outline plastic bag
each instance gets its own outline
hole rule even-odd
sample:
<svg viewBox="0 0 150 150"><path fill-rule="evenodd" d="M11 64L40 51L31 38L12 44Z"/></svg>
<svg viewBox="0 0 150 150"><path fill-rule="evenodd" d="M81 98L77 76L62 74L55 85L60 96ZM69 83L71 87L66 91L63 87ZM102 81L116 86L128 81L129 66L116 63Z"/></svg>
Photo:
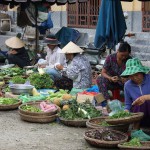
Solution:
<svg viewBox="0 0 150 150"><path fill-rule="evenodd" d="M72 96L76 96L76 94L82 92L86 90L87 89L80 89L72 88L71 92L68 94L74 95Z"/></svg>
<svg viewBox="0 0 150 150"><path fill-rule="evenodd" d="M140 141L150 141L150 136L146 134L141 130L134 130L136 131L132 131L131 134L131 138L135 138L135 137L140 139Z"/></svg>
<svg viewBox="0 0 150 150"><path fill-rule="evenodd" d="M111 112L110 114L109 112L109 116L111 116L118 112L119 111L124 110L124 109L121 102L118 100L113 100L109 102L108 103L108 107L110 108Z"/></svg>
<svg viewBox="0 0 150 150"><path fill-rule="evenodd" d="M24 103L32 101L45 100L46 98L47 97L42 95L38 96L34 96L24 95L20 95L18 98L23 101L21 102Z"/></svg>

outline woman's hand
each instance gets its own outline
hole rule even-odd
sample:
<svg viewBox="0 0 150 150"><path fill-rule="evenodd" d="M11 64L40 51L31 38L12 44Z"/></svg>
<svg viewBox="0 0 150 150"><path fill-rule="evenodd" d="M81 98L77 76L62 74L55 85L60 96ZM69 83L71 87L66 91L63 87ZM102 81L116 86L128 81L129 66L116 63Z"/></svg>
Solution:
<svg viewBox="0 0 150 150"><path fill-rule="evenodd" d="M12 50L8 51L8 54L17 54L17 51L15 50Z"/></svg>
<svg viewBox="0 0 150 150"><path fill-rule="evenodd" d="M109 80L111 82L118 82L119 81L119 77L117 76L112 76L114 77L110 77Z"/></svg>
<svg viewBox="0 0 150 150"><path fill-rule="evenodd" d="M56 65L56 68L59 70L63 70L64 67L63 66L59 64L60 65Z"/></svg>
<svg viewBox="0 0 150 150"><path fill-rule="evenodd" d="M46 66L46 64L41 64L43 65L38 65L39 68L45 68Z"/></svg>
<svg viewBox="0 0 150 150"><path fill-rule="evenodd" d="M144 95L139 97L131 104L134 105L142 105L145 101L149 99L150 96L148 95Z"/></svg>

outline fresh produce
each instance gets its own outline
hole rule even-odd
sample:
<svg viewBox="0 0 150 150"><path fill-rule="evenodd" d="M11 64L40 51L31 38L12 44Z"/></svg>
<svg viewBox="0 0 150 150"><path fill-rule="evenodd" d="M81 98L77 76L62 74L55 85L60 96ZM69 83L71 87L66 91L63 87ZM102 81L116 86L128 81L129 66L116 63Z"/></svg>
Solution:
<svg viewBox="0 0 150 150"><path fill-rule="evenodd" d="M14 104L18 102L18 100L13 98L8 98L0 97L0 104L5 105L9 105Z"/></svg>
<svg viewBox="0 0 150 150"><path fill-rule="evenodd" d="M22 106L21 109L26 111L35 112L41 112L43 111L39 108L35 106L32 106L27 104L27 105Z"/></svg>
<svg viewBox="0 0 150 150"><path fill-rule="evenodd" d="M20 76L15 76L9 81L11 81L15 84L24 84L26 80L24 79Z"/></svg>
<svg viewBox="0 0 150 150"><path fill-rule="evenodd" d="M29 80L30 80L31 85L35 86L36 89L45 89L52 88L54 83L53 81L47 73L46 75L46 73L41 75L37 73L33 73L35 74L31 74L28 79Z"/></svg>
<svg viewBox="0 0 150 150"><path fill-rule="evenodd" d="M64 94L62 97L63 100L69 100L73 97L69 94Z"/></svg>
<svg viewBox="0 0 150 150"><path fill-rule="evenodd" d="M0 73L0 76L9 77L17 76L20 75L24 74L25 70L21 69L23 68L16 67L12 67L14 68L10 68L2 69Z"/></svg>
<svg viewBox="0 0 150 150"><path fill-rule="evenodd" d="M10 90L9 86L5 86L7 87L3 88L3 92L10 92Z"/></svg>
<svg viewBox="0 0 150 150"><path fill-rule="evenodd" d="M41 110L45 112L53 112L57 110L57 107L53 104L49 104L45 102L41 102L40 105Z"/></svg>
<svg viewBox="0 0 150 150"><path fill-rule="evenodd" d="M123 111L118 111L118 112L111 116L110 115L110 119L112 119L123 118L132 116L133 115L129 112Z"/></svg>
<svg viewBox="0 0 150 150"><path fill-rule="evenodd" d="M69 109L69 105L64 105L62 109L63 110L68 110Z"/></svg>
<svg viewBox="0 0 150 150"><path fill-rule="evenodd" d="M32 91L33 96L40 96L40 93L35 89L37 88L33 88Z"/></svg>
<svg viewBox="0 0 150 150"><path fill-rule="evenodd" d="M92 131L90 131L86 132L86 136L90 137L90 138L106 141L119 141L124 139L124 135L123 137L121 134L111 131L103 129L97 130L99 129Z"/></svg>
<svg viewBox="0 0 150 150"><path fill-rule="evenodd" d="M81 119L88 119L96 117L101 116L101 112L96 109L91 103L80 103L82 104L77 103L77 101L76 100L72 100L71 102L70 100L69 109L68 107L62 110L61 111L59 115L61 117L68 120Z"/></svg>
<svg viewBox="0 0 150 150"><path fill-rule="evenodd" d="M139 147L143 146L142 145L140 142L140 139L138 138L134 138L132 139L128 142L126 142L122 145L126 146Z"/></svg>
<svg viewBox="0 0 150 150"><path fill-rule="evenodd" d="M103 122L98 123L99 125L104 126L110 126L110 124L109 124L105 121L101 121Z"/></svg>
<svg viewBox="0 0 150 150"><path fill-rule="evenodd" d="M65 97L64 98L71 98L71 95L66 93L69 91L67 90L59 89L59 91L55 93L53 92L49 92L49 97L48 95L47 100L52 102L56 99L58 99L58 98L62 100L63 98L61 98L65 95L68 95ZM67 99L67 100L68 100L69 99Z"/></svg>

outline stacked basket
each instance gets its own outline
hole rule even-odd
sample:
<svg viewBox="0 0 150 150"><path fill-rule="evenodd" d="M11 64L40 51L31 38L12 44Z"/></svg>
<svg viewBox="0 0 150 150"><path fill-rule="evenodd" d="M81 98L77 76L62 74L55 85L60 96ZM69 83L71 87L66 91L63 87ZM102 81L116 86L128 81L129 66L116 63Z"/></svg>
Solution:
<svg viewBox="0 0 150 150"><path fill-rule="evenodd" d="M38 123L49 123L55 121L58 115L57 116L58 108L56 105L56 110L49 112L33 112L21 109L24 108L22 107L26 105L40 107L40 103L42 102L30 102L32 103L24 104L20 105L19 108L19 114L22 120L29 122Z"/></svg>

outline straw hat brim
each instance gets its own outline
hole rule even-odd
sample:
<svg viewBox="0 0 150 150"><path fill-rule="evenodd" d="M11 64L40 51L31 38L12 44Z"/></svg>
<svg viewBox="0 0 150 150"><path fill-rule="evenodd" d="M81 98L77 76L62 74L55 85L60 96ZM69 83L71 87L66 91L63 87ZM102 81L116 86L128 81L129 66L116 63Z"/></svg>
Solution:
<svg viewBox="0 0 150 150"><path fill-rule="evenodd" d="M25 45L22 40L21 40L17 37L13 37L8 39L5 41L5 43L8 47L18 49L24 47Z"/></svg>
<svg viewBox="0 0 150 150"><path fill-rule="evenodd" d="M61 53L69 54L74 53L82 53L85 51L78 46L72 42L70 42L62 49Z"/></svg>
<svg viewBox="0 0 150 150"><path fill-rule="evenodd" d="M44 44L57 45L61 44L61 41L60 43L57 39L53 40L50 40L46 39L43 41L43 45Z"/></svg>
<svg viewBox="0 0 150 150"><path fill-rule="evenodd" d="M137 66L133 67L127 67L123 73L122 72L121 76L128 76L133 75L140 72L147 74L149 73L150 69L149 67L142 66L138 67Z"/></svg>

